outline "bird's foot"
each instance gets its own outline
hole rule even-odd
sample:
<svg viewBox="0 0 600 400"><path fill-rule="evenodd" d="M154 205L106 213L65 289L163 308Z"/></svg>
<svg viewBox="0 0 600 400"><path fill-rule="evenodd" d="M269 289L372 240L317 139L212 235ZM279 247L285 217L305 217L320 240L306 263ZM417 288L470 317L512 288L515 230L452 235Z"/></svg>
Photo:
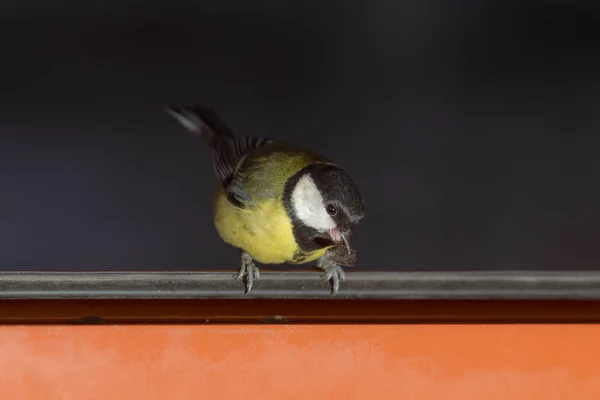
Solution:
<svg viewBox="0 0 600 400"><path fill-rule="evenodd" d="M256 266L251 257L248 253L244 252L241 257L241 266L239 272L233 276L235 280L245 277L245 294L247 294L251 291L254 281L259 279L260 277L259 269Z"/></svg>
<svg viewBox="0 0 600 400"><path fill-rule="evenodd" d="M340 283L345 280L345 273L341 266L332 261L325 256L319 259L317 263L317 267L326 273L321 275L321 277L324 280L330 281L332 286L331 293L332 296L338 292Z"/></svg>

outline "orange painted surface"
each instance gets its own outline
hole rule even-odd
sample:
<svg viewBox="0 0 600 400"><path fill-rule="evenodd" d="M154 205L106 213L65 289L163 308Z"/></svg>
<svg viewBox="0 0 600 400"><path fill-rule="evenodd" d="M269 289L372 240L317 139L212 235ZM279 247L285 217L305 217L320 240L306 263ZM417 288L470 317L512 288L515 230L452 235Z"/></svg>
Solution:
<svg viewBox="0 0 600 400"><path fill-rule="evenodd" d="M206 325L0 326L0 390L3 399L72 399L81 400L104 399L318 399L529 400L600 399L600 325L336 325Z"/></svg>

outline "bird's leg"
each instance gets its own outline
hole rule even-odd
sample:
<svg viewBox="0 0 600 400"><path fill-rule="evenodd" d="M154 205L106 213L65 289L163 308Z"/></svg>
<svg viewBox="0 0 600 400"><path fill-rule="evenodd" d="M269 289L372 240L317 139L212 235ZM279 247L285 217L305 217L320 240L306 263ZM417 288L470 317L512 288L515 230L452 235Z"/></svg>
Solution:
<svg viewBox="0 0 600 400"><path fill-rule="evenodd" d="M252 259L252 257L246 252L242 251L241 260L241 264L239 272L233 276L235 280L245 277L245 295L251 291L254 281L254 280L258 280L260 276L259 271Z"/></svg>
<svg viewBox="0 0 600 400"><path fill-rule="evenodd" d="M345 274L341 266L336 263L330 259L326 252L326 254L317 260L317 267L325 272L325 274L321 275L321 278L325 280L330 281L332 286L331 295L334 295L338 292L340 283L345 280Z"/></svg>

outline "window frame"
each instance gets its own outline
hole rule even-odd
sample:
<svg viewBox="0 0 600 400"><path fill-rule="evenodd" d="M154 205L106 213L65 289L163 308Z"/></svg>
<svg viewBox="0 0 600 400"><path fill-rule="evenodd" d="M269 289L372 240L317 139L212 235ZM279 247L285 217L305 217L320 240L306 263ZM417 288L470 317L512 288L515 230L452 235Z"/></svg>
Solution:
<svg viewBox="0 0 600 400"><path fill-rule="evenodd" d="M313 272L273 272L265 271L250 293L245 295L242 282L233 279L229 272L0 272L0 323L63 323L74 324L133 323L424 323L523 322L600 322L600 271L501 271L349 272L338 293L332 297L329 284Z"/></svg>

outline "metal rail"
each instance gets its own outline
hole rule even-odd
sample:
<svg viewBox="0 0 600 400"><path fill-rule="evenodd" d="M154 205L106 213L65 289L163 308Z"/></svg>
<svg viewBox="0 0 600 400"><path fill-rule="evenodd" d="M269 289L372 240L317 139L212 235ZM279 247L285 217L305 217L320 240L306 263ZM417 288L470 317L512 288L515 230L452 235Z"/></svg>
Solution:
<svg viewBox="0 0 600 400"><path fill-rule="evenodd" d="M309 299L384 300L600 300L600 271L507 271L423 272L348 272L346 281L341 284L337 295L331 297L329 283L321 280L318 272L274 272L264 271L250 294L244 295L242 281L233 280L230 272L0 272L0 300L119 299L125 300L144 299Z"/></svg>

